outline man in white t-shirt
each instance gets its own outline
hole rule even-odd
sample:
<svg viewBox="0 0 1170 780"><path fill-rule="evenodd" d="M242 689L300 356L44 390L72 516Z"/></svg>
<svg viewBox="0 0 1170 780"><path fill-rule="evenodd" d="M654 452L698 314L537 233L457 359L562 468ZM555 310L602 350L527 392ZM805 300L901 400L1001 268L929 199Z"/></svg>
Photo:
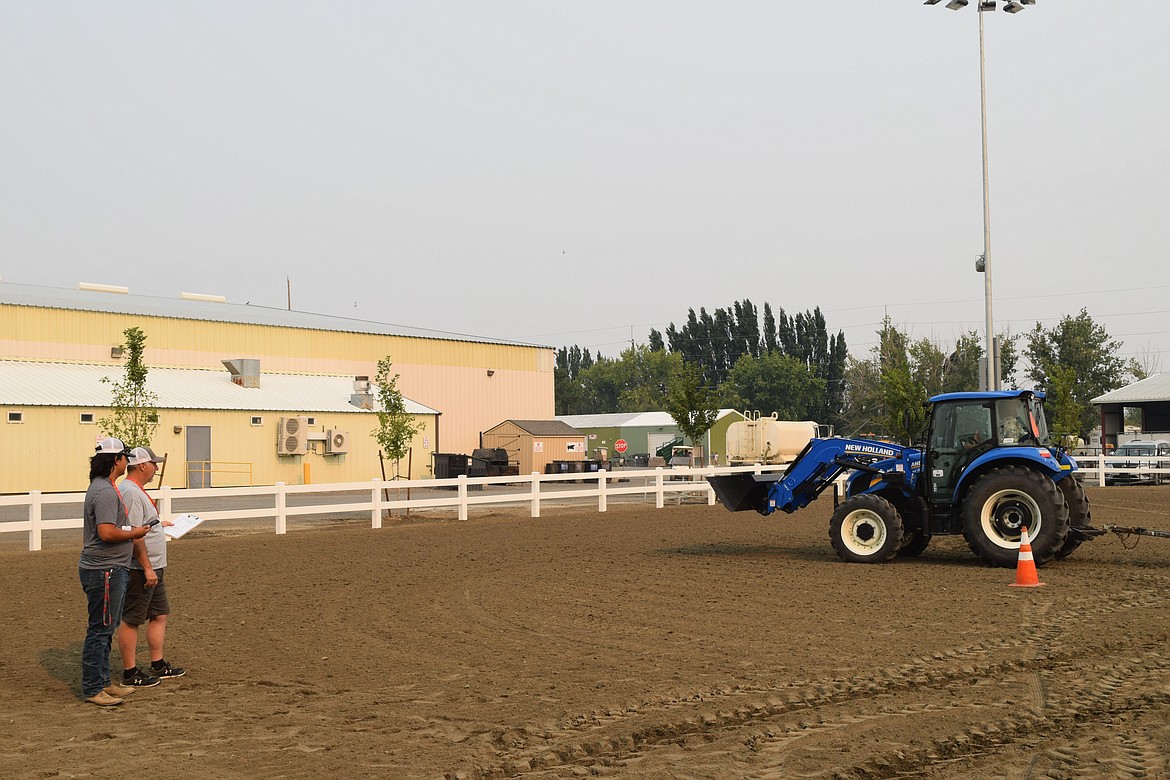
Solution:
<svg viewBox="0 0 1170 780"><path fill-rule="evenodd" d="M163 650L168 616L171 610L164 579L167 562L166 538L162 527L172 525L168 520L153 526L143 539L136 541L122 616L117 636L124 669L122 685L148 688L160 683L162 678L180 677L185 674L185 669L173 666L166 661ZM140 526L159 517L154 502L145 491L145 487L156 475L159 463L164 461L148 447L137 447L130 452L126 477L119 485L130 526ZM147 669L139 669L136 663L138 628L144 624L152 665Z"/></svg>

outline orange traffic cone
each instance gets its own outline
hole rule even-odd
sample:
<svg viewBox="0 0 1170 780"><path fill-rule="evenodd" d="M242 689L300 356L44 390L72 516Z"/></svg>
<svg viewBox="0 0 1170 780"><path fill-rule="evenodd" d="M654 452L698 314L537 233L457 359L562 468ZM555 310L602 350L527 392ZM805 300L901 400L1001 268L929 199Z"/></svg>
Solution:
<svg viewBox="0 0 1170 780"><path fill-rule="evenodd" d="M1027 527L1022 527L1016 581L1010 585L1014 587L1040 587L1046 584L1039 581L1037 572L1029 540Z"/></svg>

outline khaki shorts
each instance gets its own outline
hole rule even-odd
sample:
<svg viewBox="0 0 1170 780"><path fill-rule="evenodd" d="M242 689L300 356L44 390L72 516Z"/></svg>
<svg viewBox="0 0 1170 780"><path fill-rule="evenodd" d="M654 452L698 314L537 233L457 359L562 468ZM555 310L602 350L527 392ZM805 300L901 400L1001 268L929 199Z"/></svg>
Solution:
<svg viewBox="0 0 1170 780"><path fill-rule="evenodd" d="M159 581L154 588L145 588L145 571L137 569L129 569L129 580L122 613L122 622L135 628L160 615L168 615L171 611L164 582L164 569L155 569Z"/></svg>

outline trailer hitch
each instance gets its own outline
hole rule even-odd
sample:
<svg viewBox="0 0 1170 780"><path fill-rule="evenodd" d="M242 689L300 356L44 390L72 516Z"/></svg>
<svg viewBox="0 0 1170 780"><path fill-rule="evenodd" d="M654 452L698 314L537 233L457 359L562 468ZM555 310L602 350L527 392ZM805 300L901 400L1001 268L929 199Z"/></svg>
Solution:
<svg viewBox="0 0 1170 780"><path fill-rule="evenodd" d="M1130 536L1144 536L1170 539L1170 531L1151 529L1140 527L1126 527L1112 524L1108 524L1100 528L1086 527L1074 527L1069 529L1070 534L1077 534L1085 540L1093 539L1109 533L1115 533L1121 540L1124 545Z"/></svg>

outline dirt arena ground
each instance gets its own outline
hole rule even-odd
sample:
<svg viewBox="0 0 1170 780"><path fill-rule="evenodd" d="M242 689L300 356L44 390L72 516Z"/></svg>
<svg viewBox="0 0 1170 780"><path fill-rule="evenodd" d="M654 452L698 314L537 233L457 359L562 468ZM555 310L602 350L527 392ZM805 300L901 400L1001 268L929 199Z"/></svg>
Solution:
<svg viewBox="0 0 1170 780"><path fill-rule="evenodd" d="M1110 535L1041 570L1044 589L1010 589L1014 571L981 566L959 539L937 539L922 557L876 567L839 563L826 540L831 500L823 499L800 513L767 518L705 506L611 505L610 513L550 508L537 521L509 511L459 521L416 519L379 530L328 523L278 537L268 532L199 531L171 545L168 580L176 609L168 638L168 658L191 669L186 677L134 693L122 707L105 710L80 702L78 678L85 603L76 576L77 545L1 553L0 777L451 778L1166 778L1170 769L1170 540L1144 539L1132 550ZM1170 529L1170 487L1090 489L1094 521Z"/></svg>

